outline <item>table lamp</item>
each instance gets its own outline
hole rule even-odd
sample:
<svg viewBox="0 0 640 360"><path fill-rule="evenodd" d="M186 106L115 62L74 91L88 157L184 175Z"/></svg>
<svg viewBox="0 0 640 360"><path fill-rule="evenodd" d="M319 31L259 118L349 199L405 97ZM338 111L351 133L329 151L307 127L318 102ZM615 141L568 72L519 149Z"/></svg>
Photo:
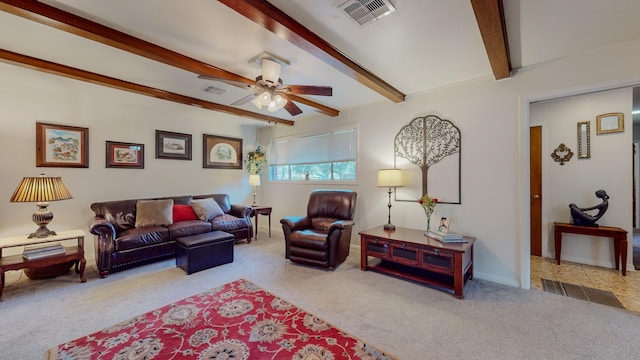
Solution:
<svg viewBox="0 0 640 360"><path fill-rule="evenodd" d="M256 206L256 186L259 186L260 184L260 175L255 174L251 174L249 178L249 184L253 186L253 206Z"/></svg>
<svg viewBox="0 0 640 360"><path fill-rule="evenodd" d="M388 199L389 197L388 208L389 213L388 216L388 223L384 227L385 230L395 230L395 226L391 223L390 219L391 199L392 188L398 187L402 187L402 174L400 169L379 169L378 172L378 187L388 187Z"/></svg>
<svg viewBox="0 0 640 360"><path fill-rule="evenodd" d="M48 208L48 202L62 200L71 199L72 197L61 177L46 177L43 173L38 177L24 177L11 197L10 202L36 202L38 209L32 214L32 219L39 227L35 232L28 235L28 238L44 238L57 233L48 229L47 226L53 218L53 214Z"/></svg>

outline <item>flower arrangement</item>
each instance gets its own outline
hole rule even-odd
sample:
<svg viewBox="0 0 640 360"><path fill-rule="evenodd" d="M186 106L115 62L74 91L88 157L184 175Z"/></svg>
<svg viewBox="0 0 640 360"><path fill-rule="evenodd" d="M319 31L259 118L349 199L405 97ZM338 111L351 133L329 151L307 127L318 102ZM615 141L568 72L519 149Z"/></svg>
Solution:
<svg viewBox="0 0 640 360"><path fill-rule="evenodd" d="M247 165L247 169L250 174L261 174L267 164L266 154L262 150L260 146L257 146L256 150L248 153Z"/></svg>
<svg viewBox="0 0 640 360"><path fill-rule="evenodd" d="M422 207L427 217L427 231L431 230L430 229L430 219L433 212L435 208L438 203L438 199L434 197L430 197L427 193L423 197L418 200L418 202Z"/></svg>

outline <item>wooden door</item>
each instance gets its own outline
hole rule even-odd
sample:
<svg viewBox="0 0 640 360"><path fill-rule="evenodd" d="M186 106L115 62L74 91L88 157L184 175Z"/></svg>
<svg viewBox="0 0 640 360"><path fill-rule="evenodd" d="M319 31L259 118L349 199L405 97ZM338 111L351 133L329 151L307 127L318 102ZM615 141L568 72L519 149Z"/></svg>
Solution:
<svg viewBox="0 0 640 360"><path fill-rule="evenodd" d="M530 237L531 255L542 256L542 241L541 237L542 219L542 188L541 184L542 168L541 161L542 163L542 126L534 126L530 128Z"/></svg>

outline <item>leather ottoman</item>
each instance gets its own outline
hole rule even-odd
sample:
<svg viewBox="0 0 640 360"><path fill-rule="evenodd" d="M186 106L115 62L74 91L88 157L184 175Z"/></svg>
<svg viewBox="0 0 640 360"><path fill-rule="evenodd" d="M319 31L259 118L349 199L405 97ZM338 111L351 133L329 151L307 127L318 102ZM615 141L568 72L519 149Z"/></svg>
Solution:
<svg viewBox="0 0 640 360"><path fill-rule="evenodd" d="M221 231L215 231L184 237L180 237L176 239L176 266L179 267L189 274L220 265L233 262L234 235Z"/></svg>

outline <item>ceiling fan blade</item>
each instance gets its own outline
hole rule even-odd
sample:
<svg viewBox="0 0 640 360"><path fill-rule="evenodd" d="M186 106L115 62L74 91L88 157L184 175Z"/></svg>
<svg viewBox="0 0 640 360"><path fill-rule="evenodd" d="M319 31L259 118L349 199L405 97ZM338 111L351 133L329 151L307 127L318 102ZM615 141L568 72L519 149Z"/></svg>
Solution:
<svg viewBox="0 0 640 360"><path fill-rule="evenodd" d="M328 86L322 86L300 85L286 85L282 88L287 93L299 95L313 95L328 96L332 96L332 87Z"/></svg>
<svg viewBox="0 0 640 360"><path fill-rule="evenodd" d="M279 94L288 100L284 107L287 112L292 116L295 116L301 113L302 113L302 111L286 94L282 93Z"/></svg>
<svg viewBox="0 0 640 360"><path fill-rule="evenodd" d="M241 105L245 104L255 99L258 95L257 93L253 93L251 94L246 96L238 100L231 104L232 106Z"/></svg>
<svg viewBox="0 0 640 360"><path fill-rule="evenodd" d="M254 86L256 86L252 83L246 83L246 82L230 80L213 77L204 75L198 75L198 78L201 79L217 81L225 83L234 86L244 89L250 89Z"/></svg>

